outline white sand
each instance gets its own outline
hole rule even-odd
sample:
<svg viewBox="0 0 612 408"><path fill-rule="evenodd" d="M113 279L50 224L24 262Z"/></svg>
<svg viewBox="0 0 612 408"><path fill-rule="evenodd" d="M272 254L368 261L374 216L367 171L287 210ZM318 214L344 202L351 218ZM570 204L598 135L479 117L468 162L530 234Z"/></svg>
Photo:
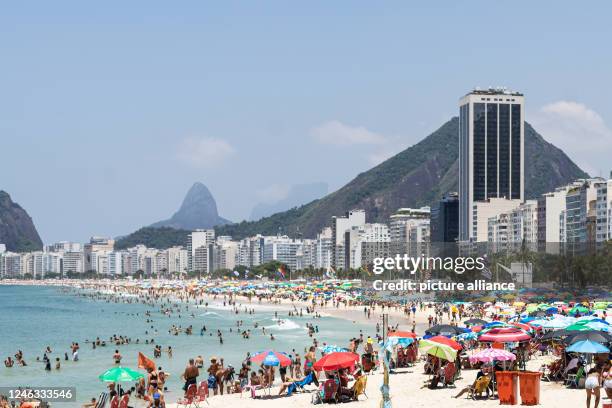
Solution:
<svg viewBox="0 0 612 408"><path fill-rule="evenodd" d="M500 405L498 399L480 400L470 400L468 392L458 399L451 398L463 388L472 383L476 375L477 370L463 370L461 379L457 381L455 387L441 388L434 390L420 388L429 376L423 374L423 364L421 363L411 368L398 369L396 373L390 375L391 400L394 407L455 407L459 408L476 407L496 407ZM294 408L311 407L311 392L293 394L289 397L277 397L278 387L273 387L271 397L252 399L247 392L242 397L238 394L212 396L209 400L211 407L236 407L245 408L290 407ZM585 390L567 389L560 383L541 382L541 388L540 407L554 408L561 407L575 408L585 406L586 394ZM362 396L358 402L351 402L341 406L378 408L381 396L379 388L382 383L382 374L378 372L368 376L367 392L368 398ZM536 369L541 363L540 359L529 361L529 369ZM263 395L263 391L259 390L256 395ZM176 404L168 404L169 407L176 407ZM314 386L310 386L309 390L314 390Z"/></svg>

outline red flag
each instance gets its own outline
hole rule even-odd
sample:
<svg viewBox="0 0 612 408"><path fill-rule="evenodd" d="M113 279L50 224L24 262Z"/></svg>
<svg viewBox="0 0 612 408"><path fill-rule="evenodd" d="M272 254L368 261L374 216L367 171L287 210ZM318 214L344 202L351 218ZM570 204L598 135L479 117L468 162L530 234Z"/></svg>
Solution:
<svg viewBox="0 0 612 408"><path fill-rule="evenodd" d="M156 365L154 361L150 359L140 352L138 354L138 367L146 370L150 369L151 370L156 370Z"/></svg>

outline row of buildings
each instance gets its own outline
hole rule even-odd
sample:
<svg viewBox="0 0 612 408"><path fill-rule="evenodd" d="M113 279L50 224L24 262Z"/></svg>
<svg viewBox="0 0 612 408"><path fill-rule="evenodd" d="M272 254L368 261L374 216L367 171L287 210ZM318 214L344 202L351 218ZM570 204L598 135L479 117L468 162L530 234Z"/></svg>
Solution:
<svg viewBox="0 0 612 408"><path fill-rule="evenodd" d="M330 226L325 228L313 239L296 239L284 235L268 236L258 235L238 240L225 236L216 236L213 229L193 231L188 237L186 245L164 249L148 248L142 244L126 249L116 249L114 240L102 237L93 237L85 244L62 242L47 246L41 251L22 253L7 252L0 245L0 277L6 278L23 277L42 277L49 274L62 274L66 276L88 272L95 272L102 275L119 276L140 274L153 276L194 272L204 275L217 270L233 270L238 266L252 268L273 260L284 263L292 271L308 269L323 269L331 271L341 269L358 269L371 262L374 257L383 256L394 250L398 251L407 245L412 245L415 252L423 252L430 239L430 210L428 206L418 209L401 208L389 218L389 223L367 223L365 210L353 210L343 216L333 217Z"/></svg>

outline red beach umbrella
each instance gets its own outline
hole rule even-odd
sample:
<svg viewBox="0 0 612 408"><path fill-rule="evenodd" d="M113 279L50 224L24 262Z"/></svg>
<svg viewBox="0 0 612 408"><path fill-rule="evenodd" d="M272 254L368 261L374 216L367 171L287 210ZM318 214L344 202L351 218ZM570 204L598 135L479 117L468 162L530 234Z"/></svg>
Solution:
<svg viewBox="0 0 612 408"><path fill-rule="evenodd" d="M479 337L479 341L484 342L495 342L500 343L519 342L531 340L531 336L529 334L518 328L509 328L501 328L493 329L484 334Z"/></svg>
<svg viewBox="0 0 612 408"><path fill-rule="evenodd" d="M335 370L343 368L349 368L354 366L359 360L358 354L350 352L334 352L324 356L319 360L315 362L313 366L314 370L319 371L328 371Z"/></svg>
<svg viewBox="0 0 612 408"><path fill-rule="evenodd" d="M415 333L410 332L406 331L393 331L388 334L388 337L394 337L407 338L411 338L415 339L417 337Z"/></svg>
<svg viewBox="0 0 612 408"><path fill-rule="evenodd" d="M462 350L462 346L460 344L453 340L443 336L435 336L428 339L428 340L449 346L455 350Z"/></svg>

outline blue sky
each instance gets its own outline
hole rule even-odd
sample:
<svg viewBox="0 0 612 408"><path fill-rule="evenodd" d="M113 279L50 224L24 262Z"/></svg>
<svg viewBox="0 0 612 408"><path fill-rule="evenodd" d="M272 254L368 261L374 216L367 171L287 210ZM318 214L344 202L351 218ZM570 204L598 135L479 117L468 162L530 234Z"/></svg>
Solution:
<svg viewBox="0 0 612 408"><path fill-rule="evenodd" d="M364 170L421 139L457 113L457 99L475 86L503 85L526 94L527 120L592 174L607 174L612 168L612 92L611 2L516 1L380 2L341 1L179 2L6 2L0 14L0 189L6 190L31 214L45 243L62 239L84 241L92 234L116 236L170 216L178 207L186 191L194 181L204 181L216 198L222 216L236 221L247 217L256 202L280 200L292 184L324 181L334 190Z"/></svg>

